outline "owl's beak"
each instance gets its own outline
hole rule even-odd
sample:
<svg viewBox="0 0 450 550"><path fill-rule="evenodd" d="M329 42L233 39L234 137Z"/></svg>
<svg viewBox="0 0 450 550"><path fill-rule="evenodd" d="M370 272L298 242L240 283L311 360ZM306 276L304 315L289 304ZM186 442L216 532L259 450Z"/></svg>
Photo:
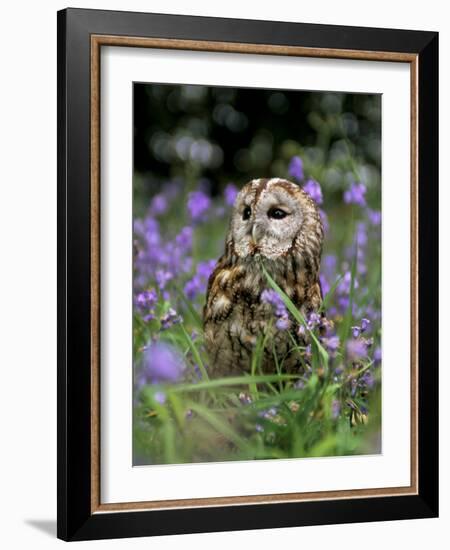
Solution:
<svg viewBox="0 0 450 550"><path fill-rule="evenodd" d="M255 245L257 245L258 242L258 238L256 224L253 224L252 229L252 240Z"/></svg>

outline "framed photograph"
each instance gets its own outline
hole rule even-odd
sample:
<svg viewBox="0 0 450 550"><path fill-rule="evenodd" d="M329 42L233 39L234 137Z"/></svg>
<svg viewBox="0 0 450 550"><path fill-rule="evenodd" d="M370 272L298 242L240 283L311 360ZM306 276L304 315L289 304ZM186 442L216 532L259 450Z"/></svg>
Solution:
<svg viewBox="0 0 450 550"><path fill-rule="evenodd" d="M438 246L438 34L430 32L74 9L58 12L58 537L75 540L433 517L438 515Z"/></svg>

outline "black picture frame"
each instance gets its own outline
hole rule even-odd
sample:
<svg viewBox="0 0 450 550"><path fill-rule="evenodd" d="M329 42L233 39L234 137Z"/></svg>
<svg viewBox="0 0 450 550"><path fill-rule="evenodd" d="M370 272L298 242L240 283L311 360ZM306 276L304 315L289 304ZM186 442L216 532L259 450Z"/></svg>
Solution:
<svg viewBox="0 0 450 550"><path fill-rule="evenodd" d="M438 513L438 33L430 32L185 16L77 9L58 11L58 362L58 514L57 537L66 540L77 540L236 530L436 517ZM93 479L91 453L91 367L92 348L90 319L91 313L91 150L90 146L91 118L91 35L127 36L335 49L344 51L397 52L417 55L418 65L417 81L418 175L418 362L418 492L414 495L291 502L93 513L91 500Z"/></svg>

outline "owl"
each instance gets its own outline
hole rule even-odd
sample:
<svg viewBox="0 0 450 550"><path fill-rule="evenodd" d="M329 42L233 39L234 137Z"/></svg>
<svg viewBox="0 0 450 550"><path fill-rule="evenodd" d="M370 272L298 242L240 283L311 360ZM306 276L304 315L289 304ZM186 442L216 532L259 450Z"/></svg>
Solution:
<svg viewBox="0 0 450 550"><path fill-rule="evenodd" d="M289 326L278 327L279 323L274 323L274 305L263 299L270 287L262 265L304 315L318 309L322 302L319 273L323 239L323 228L317 204L297 185L285 179L254 179L243 187L236 198L225 244L225 249L209 279L203 317L206 348L210 359L210 369L213 376L237 375L250 372L253 351L260 335L264 335L266 343L262 363L263 374L275 373L277 362L283 361L283 372L295 372L300 368L298 355L293 348L293 342L299 342L298 327L288 321Z"/></svg>

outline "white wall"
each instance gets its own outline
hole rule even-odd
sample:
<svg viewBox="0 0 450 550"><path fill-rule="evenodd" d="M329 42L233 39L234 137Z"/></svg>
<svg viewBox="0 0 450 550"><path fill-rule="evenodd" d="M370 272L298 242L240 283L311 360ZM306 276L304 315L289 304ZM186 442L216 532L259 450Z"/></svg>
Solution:
<svg viewBox="0 0 450 550"><path fill-rule="evenodd" d="M54 538L56 509L56 111L56 10L66 7L66 3L53 0L37 2L26 1L2 5L0 112L0 258L0 361L2 378L0 389L0 538L2 547L12 549L33 545L33 549L50 548L62 543ZM441 235L450 235L450 217L444 209L450 203L448 151L450 143L444 122L449 123L450 68L450 32L444 2L439 0L399 2L380 0L376 2L322 0L318 2L297 2L282 0L261 3L230 0L223 2L170 0L138 1L100 0L96 2L77 1L76 7L128 10L353 25L434 30L440 31L441 139ZM370 524L299 528L251 532L193 535L95 543L109 548L146 547L151 543L154 549L229 547L244 548L305 547L343 549L355 547L367 550L399 544L412 550L432 544L438 549L444 546L437 538L448 539L450 531L449 461L450 457L449 400L445 393L450 384L449 368L442 352L441 392L441 519ZM449 285L441 285L441 339L444 347L449 325L444 319L444 306L449 303ZM449 263L447 239L441 238L441 281L450 280ZM85 543L83 547L93 547L93 543Z"/></svg>

